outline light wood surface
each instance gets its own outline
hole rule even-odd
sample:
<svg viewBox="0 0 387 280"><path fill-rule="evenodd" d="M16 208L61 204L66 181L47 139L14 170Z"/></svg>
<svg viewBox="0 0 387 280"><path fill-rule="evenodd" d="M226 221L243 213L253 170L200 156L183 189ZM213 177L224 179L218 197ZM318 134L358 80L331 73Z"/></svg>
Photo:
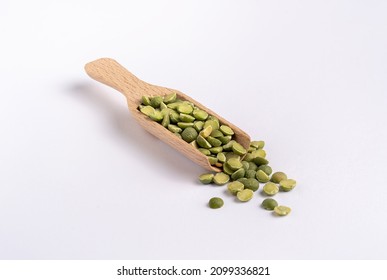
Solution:
<svg viewBox="0 0 387 280"><path fill-rule="evenodd" d="M219 168L211 166L208 161L207 157L200 152L188 143L177 137L167 129L158 123L152 120L137 109L143 95L148 96L166 95L172 92L176 92L177 96L182 99L192 102L198 107L212 115L218 118L221 123L229 126L235 131L235 139L247 149L249 147L250 139L249 135L240 129L212 111L183 93L177 90L150 84L139 79L114 60L109 58L102 58L86 64L85 69L88 75L92 78L115 89L124 94L127 99L128 107L133 116L143 128L189 158L193 161L209 171L221 171Z"/></svg>

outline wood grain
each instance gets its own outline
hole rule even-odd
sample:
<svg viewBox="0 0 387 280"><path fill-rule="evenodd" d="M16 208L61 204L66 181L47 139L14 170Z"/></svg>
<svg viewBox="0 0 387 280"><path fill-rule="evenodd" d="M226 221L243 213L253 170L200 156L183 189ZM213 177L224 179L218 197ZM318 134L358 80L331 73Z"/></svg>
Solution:
<svg viewBox="0 0 387 280"><path fill-rule="evenodd" d="M233 129L235 133L235 140L237 141L247 149L249 147L250 139L249 135L214 112L188 96L177 90L150 84L139 79L114 60L109 58L102 58L86 64L85 67L86 73L92 78L115 89L124 94L127 99L128 107L133 116L143 128L189 158L193 161L209 171L221 171L219 168L211 166L208 161L207 157L183 140L177 137L167 129L158 123L152 120L140 112L137 108L141 101L142 95L149 96L166 95L172 92L176 92L177 96L182 99L192 102L198 107L210 114L218 118L221 123L227 125Z"/></svg>

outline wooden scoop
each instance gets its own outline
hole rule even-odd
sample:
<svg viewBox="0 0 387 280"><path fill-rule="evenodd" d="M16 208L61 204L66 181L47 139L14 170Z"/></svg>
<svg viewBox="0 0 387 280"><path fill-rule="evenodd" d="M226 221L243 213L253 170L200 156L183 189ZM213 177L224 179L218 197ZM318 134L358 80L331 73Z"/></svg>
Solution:
<svg viewBox="0 0 387 280"><path fill-rule="evenodd" d="M163 96L175 92L180 99L189 101L195 104L196 106L219 119L220 123L228 126L235 131L234 139L247 149L250 143L250 137L243 131L201 104L188 96L177 90L154 85L145 82L139 79L114 60L109 58L101 58L85 65L85 69L88 75L92 78L115 89L124 94L127 99L128 108L134 117L143 128L169 145L187 157L207 170L219 172L221 169L211 166L206 156L190 144L177 137L167 129L139 111L138 107L141 103L141 98L143 95L148 96Z"/></svg>

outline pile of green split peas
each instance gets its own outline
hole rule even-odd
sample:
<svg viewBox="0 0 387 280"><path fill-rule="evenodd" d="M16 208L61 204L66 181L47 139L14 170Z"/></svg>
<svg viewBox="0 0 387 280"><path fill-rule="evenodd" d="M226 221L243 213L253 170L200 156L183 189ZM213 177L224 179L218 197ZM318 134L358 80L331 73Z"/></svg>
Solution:
<svg viewBox="0 0 387 280"><path fill-rule="evenodd" d="M289 192L296 186L296 180L288 179L286 174L282 172L276 172L272 174L272 169L269 165L264 148L264 141L252 141L247 150L234 139L234 132L229 126L221 124L218 119L197 107L191 102L177 98L176 93L172 93L166 96L142 97L142 102L138 108L142 113L163 126L178 137L189 143L196 148L208 158L210 164L223 170L215 174L211 173L202 174L199 178L201 183L206 184L227 185L228 191L240 201L245 202L250 201L261 184L263 184L262 193L266 196L274 196L280 191ZM278 205L277 201L272 198L265 198L261 205L263 209L273 211L279 216L287 216L291 211L290 207ZM225 203L220 197L214 197L209 200L209 207L213 209L221 208Z"/></svg>

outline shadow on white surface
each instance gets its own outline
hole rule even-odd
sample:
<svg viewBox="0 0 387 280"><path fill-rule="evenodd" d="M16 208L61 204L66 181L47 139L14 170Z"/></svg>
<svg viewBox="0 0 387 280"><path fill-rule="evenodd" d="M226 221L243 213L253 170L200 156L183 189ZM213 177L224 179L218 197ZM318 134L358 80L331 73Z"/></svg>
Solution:
<svg viewBox="0 0 387 280"><path fill-rule="evenodd" d="M107 96L110 94L109 90L104 91L88 83L78 83L71 86L68 91L88 106L94 106L98 112L105 114L108 118L108 124L113 130L112 138L121 138L116 141L123 141L127 147L129 156L137 155L141 155L141 161L144 161L145 167L149 164L153 165L174 177L182 177L185 181L190 177L196 182L196 176L199 172L203 172L203 169L192 162L151 134L147 132L137 123L128 110L124 110L110 98ZM126 105L126 100L122 98L122 103ZM139 161L138 158L133 160Z"/></svg>

